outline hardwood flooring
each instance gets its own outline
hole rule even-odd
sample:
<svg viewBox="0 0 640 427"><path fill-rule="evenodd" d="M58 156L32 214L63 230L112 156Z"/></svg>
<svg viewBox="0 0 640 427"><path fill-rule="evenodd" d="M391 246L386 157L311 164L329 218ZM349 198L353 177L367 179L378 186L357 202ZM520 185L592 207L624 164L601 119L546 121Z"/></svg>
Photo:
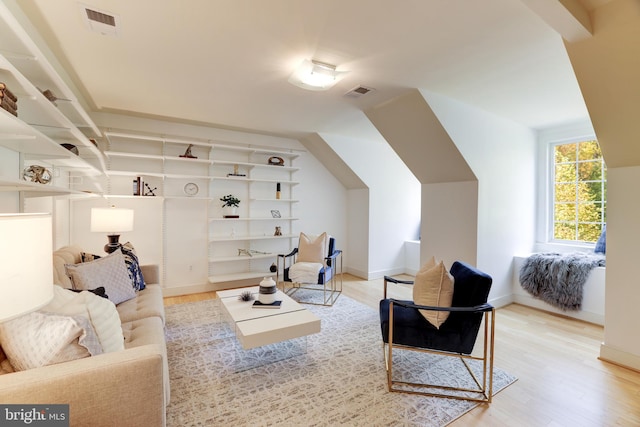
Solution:
<svg viewBox="0 0 640 427"><path fill-rule="evenodd" d="M601 326L559 316L516 304L497 310L496 323L495 365L518 377L518 381L496 395L491 405L481 405L451 424L455 427L475 426L561 427L640 426L640 373L598 360L599 350L604 334ZM383 279L368 281L344 274L344 294L362 303L377 309L382 293ZM165 305L177 304L215 298L215 292L165 298ZM390 285L389 297L411 299L411 288L405 285Z"/></svg>

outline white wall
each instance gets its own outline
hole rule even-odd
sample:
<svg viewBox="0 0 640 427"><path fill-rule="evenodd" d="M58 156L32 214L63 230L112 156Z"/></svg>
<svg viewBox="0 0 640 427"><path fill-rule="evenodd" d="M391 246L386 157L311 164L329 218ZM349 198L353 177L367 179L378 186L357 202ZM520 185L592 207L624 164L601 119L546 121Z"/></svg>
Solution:
<svg viewBox="0 0 640 427"><path fill-rule="evenodd" d="M514 254L531 251L534 243L536 178L536 135L531 129L438 94L422 91L423 95L460 151L478 179L477 252L477 266L491 275L494 280L490 298L495 305L502 305L511 301L512 262Z"/></svg>
<svg viewBox="0 0 640 427"><path fill-rule="evenodd" d="M22 171L18 171L19 159L19 154L3 147L0 147L0 176L12 179L22 179ZM12 213L19 212L19 197L17 192L0 192L0 213Z"/></svg>
<svg viewBox="0 0 640 427"><path fill-rule="evenodd" d="M640 304L640 285L637 272L638 258L638 243L640 239L640 197L637 186L640 181L640 166L608 168L607 175L608 184L607 205L607 257L605 303L605 339L601 349L601 357L640 370L640 340L638 339L636 315Z"/></svg>
<svg viewBox="0 0 640 427"><path fill-rule="evenodd" d="M352 189L347 191L348 199L348 225L347 229L349 258L349 263L348 268L344 271L362 278L368 277L369 267L369 250L370 246L369 241L369 189Z"/></svg>
<svg viewBox="0 0 640 427"><path fill-rule="evenodd" d="M404 272L404 241L417 239L420 221L420 184L399 157L384 140L376 141L354 139L336 135L322 134L321 136L368 187L368 204L360 207L351 202L350 220L349 225L352 236L350 240L368 241L368 264L365 278L370 279L382 277L386 274L396 274ZM357 235L356 230L360 229L362 223L368 223L367 234Z"/></svg>

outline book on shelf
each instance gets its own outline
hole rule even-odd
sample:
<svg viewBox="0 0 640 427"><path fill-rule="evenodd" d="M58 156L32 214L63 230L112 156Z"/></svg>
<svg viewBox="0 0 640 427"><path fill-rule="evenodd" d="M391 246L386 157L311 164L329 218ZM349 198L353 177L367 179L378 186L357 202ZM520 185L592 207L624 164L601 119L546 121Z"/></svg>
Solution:
<svg viewBox="0 0 640 427"><path fill-rule="evenodd" d="M259 301L259 300L255 300L253 304L253 308L261 308L276 309L281 307L282 302L281 300L277 300L270 304L264 304Z"/></svg>
<svg viewBox="0 0 640 427"><path fill-rule="evenodd" d="M9 90L5 83L1 82L0 83L0 90L3 94L5 96L11 99L12 101L17 102L18 100L16 96Z"/></svg>
<svg viewBox="0 0 640 427"><path fill-rule="evenodd" d="M4 95L3 91L0 91L0 101L2 104L6 104L5 103L14 110L17 110L18 108L17 103L10 99L9 97L5 96Z"/></svg>
<svg viewBox="0 0 640 427"><path fill-rule="evenodd" d="M1 108L7 111L17 117L17 110L13 109L6 101L7 100L3 98L1 102L0 103L0 108Z"/></svg>

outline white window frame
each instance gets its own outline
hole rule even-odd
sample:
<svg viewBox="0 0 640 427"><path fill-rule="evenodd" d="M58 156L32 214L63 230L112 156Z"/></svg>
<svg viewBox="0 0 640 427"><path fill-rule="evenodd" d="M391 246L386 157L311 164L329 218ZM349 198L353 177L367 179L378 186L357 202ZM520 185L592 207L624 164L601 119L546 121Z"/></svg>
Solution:
<svg viewBox="0 0 640 427"><path fill-rule="evenodd" d="M546 129L538 131L537 188L538 186L537 198L536 243L535 251L555 251L559 252L578 251L588 252L593 251L595 244L586 242L559 241L553 239L553 197L554 169L553 146L559 144L565 144L593 140L597 140L590 122L586 121Z"/></svg>

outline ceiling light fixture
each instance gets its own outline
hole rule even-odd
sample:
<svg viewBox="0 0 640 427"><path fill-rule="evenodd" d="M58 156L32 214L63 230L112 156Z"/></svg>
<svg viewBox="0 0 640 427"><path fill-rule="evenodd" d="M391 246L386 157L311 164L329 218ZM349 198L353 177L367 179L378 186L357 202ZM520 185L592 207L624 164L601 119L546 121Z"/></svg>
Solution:
<svg viewBox="0 0 640 427"><path fill-rule="evenodd" d="M314 60L304 60L296 70L290 77L288 81L294 85L304 89L318 91L327 90L336 84L341 76L347 72L336 71L336 66L318 61Z"/></svg>

